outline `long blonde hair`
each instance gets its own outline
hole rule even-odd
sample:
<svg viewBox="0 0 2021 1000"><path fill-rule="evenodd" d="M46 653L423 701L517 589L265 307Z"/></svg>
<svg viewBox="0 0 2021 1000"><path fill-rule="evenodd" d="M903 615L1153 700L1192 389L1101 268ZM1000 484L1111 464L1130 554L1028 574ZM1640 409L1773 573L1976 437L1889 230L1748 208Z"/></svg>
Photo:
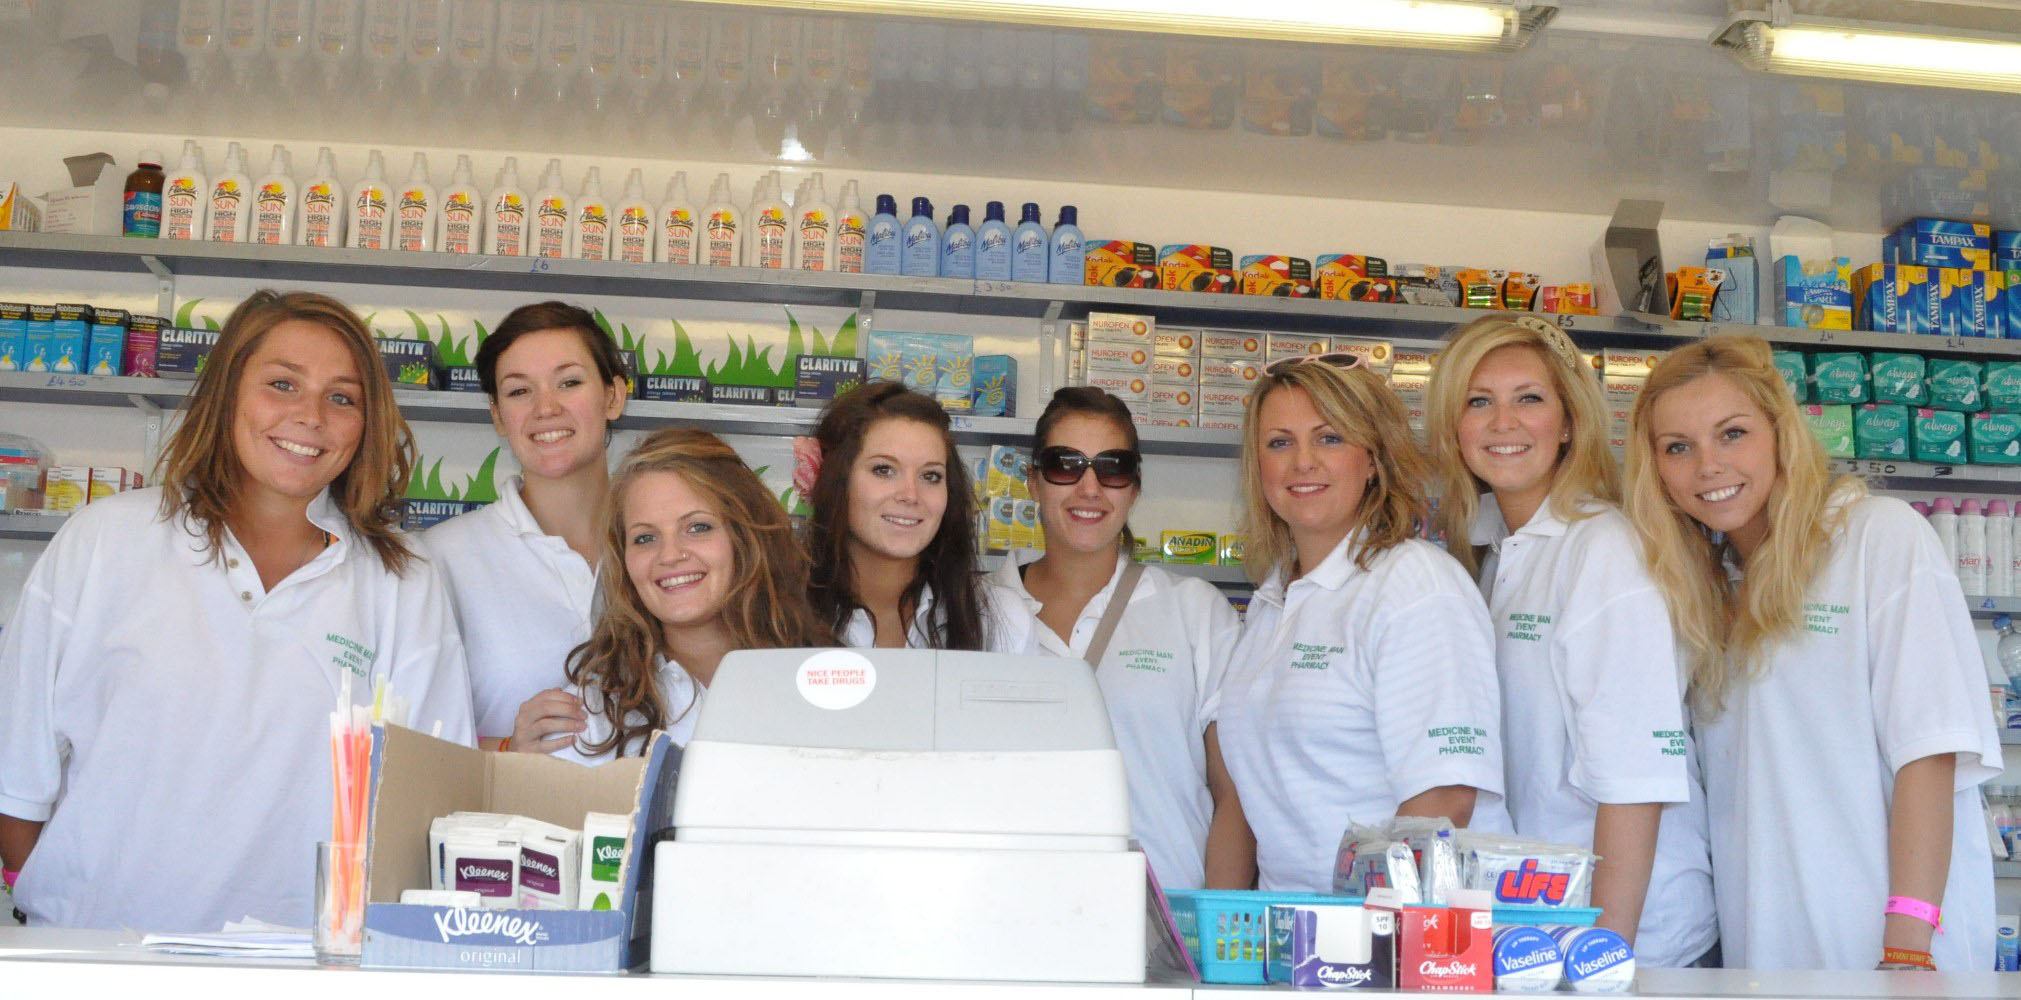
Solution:
<svg viewBox="0 0 2021 1000"><path fill-rule="evenodd" d="M1280 563L1297 555L1289 527L1268 504L1260 478L1260 410L1270 393L1292 388L1303 390L1326 423L1350 443L1370 451L1374 473L1354 513L1353 529L1367 532L1352 556L1359 567L1366 570L1376 555L1414 536L1427 511L1423 484L1428 480L1428 466L1414 439L1403 403L1384 381L1364 367L1341 369L1317 360L1288 364L1262 377L1247 398L1243 442L1243 489L1248 575L1258 583Z"/></svg>
<svg viewBox="0 0 2021 1000"><path fill-rule="evenodd" d="M1865 484L1853 476L1832 476L1826 457L1773 363L1769 343L1755 337L1719 336L1674 350L1655 368L1634 408L1626 450L1627 511L1638 532L1649 569L1668 601L1673 627L1691 665L1690 697L1694 710L1707 717L1717 716L1734 681L1758 678L1766 666L1762 656L1767 645L1802 628L1804 599L1844 521L1845 505L1833 505L1833 497L1854 498L1865 494ZM1673 503L1659 475L1651 424L1653 408L1664 394L1708 375L1721 375L1767 415L1775 435L1777 476L1767 498L1768 532L1761 546L1748 558L1744 579L1730 587L1722 561L1726 546L1715 543L1704 527Z"/></svg>
<svg viewBox="0 0 2021 1000"><path fill-rule="evenodd" d="M1577 521L1597 511L1580 503L1588 498L1618 505L1622 496L1618 471L1607 448L1606 408L1596 376L1581 360L1575 345L1559 328L1539 318L1501 314L1482 317L1453 331L1429 380L1426 397L1428 453L1436 472L1440 498L1437 521L1449 551L1472 574L1478 571L1480 554L1469 538L1485 483L1468 468L1459 444L1458 427L1466 407L1475 370L1489 354L1506 347L1528 347L1540 360L1562 407L1570 439L1559 445L1548 501L1561 516Z"/></svg>

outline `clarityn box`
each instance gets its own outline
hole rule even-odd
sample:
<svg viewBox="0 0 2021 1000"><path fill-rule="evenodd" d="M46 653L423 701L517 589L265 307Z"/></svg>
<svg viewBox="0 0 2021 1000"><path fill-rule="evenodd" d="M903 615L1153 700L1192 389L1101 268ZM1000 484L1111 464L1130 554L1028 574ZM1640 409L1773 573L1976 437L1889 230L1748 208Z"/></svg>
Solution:
<svg viewBox="0 0 2021 1000"><path fill-rule="evenodd" d="M95 312L91 306L79 304L57 304L55 308L48 355L48 370L57 373L82 373L88 369L91 329L95 322Z"/></svg>
<svg viewBox="0 0 2021 1000"><path fill-rule="evenodd" d="M1985 363L1982 382L1982 403L1985 410L2004 413L2021 412L2021 362L2009 361L1990 361Z"/></svg>
<svg viewBox="0 0 2021 1000"><path fill-rule="evenodd" d="M1897 404L1866 403L1854 408L1852 416L1855 442L1855 457L1863 459L1908 460L1911 456L1911 420L1909 407Z"/></svg>
<svg viewBox="0 0 2021 1000"><path fill-rule="evenodd" d="M1203 359L1216 358L1262 362L1267 360L1267 342L1265 336L1257 334L1203 331L1200 335L1200 352Z"/></svg>
<svg viewBox="0 0 2021 1000"><path fill-rule="evenodd" d="M1822 404L1851 404L1868 402L1871 398L1869 373L1865 356L1851 352L1820 352L1810 356L1812 391L1812 398Z"/></svg>
<svg viewBox="0 0 2021 1000"><path fill-rule="evenodd" d="M1392 989L1395 985L1395 941L1396 913L1388 910L1373 910L1354 903L1333 904L1272 904L1267 907L1266 983L1287 983L1298 988L1349 989Z"/></svg>
<svg viewBox="0 0 2021 1000"><path fill-rule="evenodd" d="M27 347L27 322L29 307L26 303L0 302L0 371L17 371L22 369Z"/></svg>
<svg viewBox="0 0 2021 1000"><path fill-rule="evenodd" d="M1158 287L1168 290L1229 294L1237 291L1234 261L1231 252L1224 248L1201 245L1164 245L1158 252Z"/></svg>
<svg viewBox="0 0 2021 1000"><path fill-rule="evenodd" d="M1838 405L1809 404L1799 407L1804 419L1828 455L1835 458L1853 458L1855 451L1851 406Z"/></svg>
<svg viewBox="0 0 2021 1000"><path fill-rule="evenodd" d="M88 349L87 370L89 374L115 376L124 374L123 363L127 328L132 316L126 309L98 308L94 310L94 321L91 329Z"/></svg>
<svg viewBox="0 0 2021 1000"><path fill-rule="evenodd" d="M1968 449L1971 464L2008 465L2021 465L2021 415L2011 414L1977 413L1968 417Z"/></svg>
<svg viewBox="0 0 2021 1000"><path fill-rule="evenodd" d="M1772 354L1773 364L1790 390L1795 401L1800 404L1811 401L1810 396L1808 366L1805 356L1801 352L1781 350L1774 350Z"/></svg>
<svg viewBox="0 0 2021 1000"><path fill-rule="evenodd" d="M854 357L838 357L802 354L795 358L795 383L793 399L796 406L818 408L862 385L866 375L865 361Z"/></svg>
<svg viewBox="0 0 2021 1000"><path fill-rule="evenodd" d="M1967 415L1953 411L1919 408L1913 412L1911 432L1911 456L1914 461L1941 464L1960 464L1967 461Z"/></svg>
<svg viewBox="0 0 2021 1000"><path fill-rule="evenodd" d="M1882 332L1917 334L1937 334L1942 313L1941 291L1932 269L1920 266L1887 264L1882 263L1861 268L1853 273L1853 288L1860 328Z"/></svg>
<svg viewBox="0 0 2021 1000"><path fill-rule="evenodd" d="M1928 219L1914 219L1902 225L1883 239L1883 256L1891 262L1941 268L1989 268L1992 260L1992 235L1990 227L1983 223Z"/></svg>
<svg viewBox="0 0 2021 1000"><path fill-rule="evenodd" d="M1968 360L1943 358L1930 360L1928 364L1930 397L1929 405L1935 408L1974 413L1982 409L1981 388L1984 370L1981 363Z"/></svg>
<svg viewBox="0 0 2021 1000"><path fill-rule="evenodd" d="M643 379L643 399L656 401L701 403L707 401L709 383L707 379L697 376L665 375L645 375Z"/></svg>
<svg viewBox="0 0 2021 1000"><path fill-rule="evenodd" d="M1818 261L1800 261L1791 255L1777 261L1773 299L1777 309L1772 318L1780 325L1815 329L1850 330L1852 307L1850 258L1841 257Z"/></svg>
<svg viewBox="0 0 2021 1000"><path fill-rule="evenodd" d="M1868 357L1873 401L1880 403L1892 403L1920 406L1928 401L1926 361L1920 354L1885 352L1871 352Z"/></svg>
<svg viewBox="0 0 2021 1000"><path fill-rule="evenodd" d="M218 340L218 332L180 327L161 328L155 356L155 372L163 377L180 378L194 378L201 374L210 352Z"/></svg>
<svg viewBox="0 0 2021 1000"><path fill-rule="evenodd" d="M421 531L454 517L479 509L486 505L480 502L456 500L433 500L405 499L401 502L401 529L410 533Z"/></svg>
<svg viewBox="0 0 2021 1000"><path fill-rule="evenodd" d="M976 355L972 380L971 415L983 417L1016 417L1017 367L1015 359L1007 355Z"/></svg>
<svg viewBox="0 0 2021 1000"><path fill-rule="evenodd" d="M33 372L49 372L52 358L51 351L55 337L56 307L52 305L31 305L27 309L26 335L21 370Z"/></svg>
<svg viewBox="0 0 2021 1000"><path fill-rule="evenodd" d="M449 366L440 370L439 375L440 388L446 391L465 392L482 392L482 386L480 372L475 366Z"/></svg>
<svg viewBox="0 0 2021 1000"><path fill-rule="evenodd" d="M376 338L375 345L387 374L395 387L433 388L435 384L435 345L429 341L392 338Z"/></svg>
<svg viewBox="0 0 2021 1000"><path fill-rule="evenodd" d="M1297 298L1309 298L1315 295L1311 262L1306 259L1281 255L1267 254L1241 257L1238 275L1241 294Z"/></svg>
<svg viewBox="0 0 2021 1000"><path fill-rule="evenodd" d="M166 320L156 316L135 314L130 319L126 332L122 358L123 373L127 375L149 377L158 375L157 364L158 345L161 331L169 326Z"/></svg>
<svg viewBox="0 0 2021 1000"><path fill-rule="evenodd" d="M664 733L654 735L642 757L626 757L590 770L539 755L499 755L462 747L396 726L386 726L376 736L376 784L367 875L365 929L361 964L368 967L463 969L534 972L621 972L646 963L650 939L650 883L642 852L630 852L621 865L622 893L609 910L475 909L398 903L402 889L426 887L430 882L429 827L435 817L458 811L506 811L577 830L590 812L629 816L629 844L646 844L670 828L678 753Z"/></svg>
<svg viewBox="0 0 2021 1000"><path fill-rule="evenodd" d="M774 387L766 386L734 385L719 385L711 382L705 392L705 402L717 405L737 405L770 406L778 404Z"/></svg>

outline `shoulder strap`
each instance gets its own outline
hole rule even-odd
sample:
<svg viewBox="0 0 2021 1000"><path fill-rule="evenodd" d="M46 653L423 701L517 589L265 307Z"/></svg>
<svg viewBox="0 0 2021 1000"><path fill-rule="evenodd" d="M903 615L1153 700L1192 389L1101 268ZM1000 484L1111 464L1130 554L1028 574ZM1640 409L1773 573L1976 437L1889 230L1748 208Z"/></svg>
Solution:
<svg viewBox="0 0 2021 1000"><path fill-rule="evenodd" d="M1091 668L1097 668L1115 631L1118 627L1144 569L1142 564L1132 560L1124 570L1106 608L1097 630L1085 652L1085 658Z"/></svg>

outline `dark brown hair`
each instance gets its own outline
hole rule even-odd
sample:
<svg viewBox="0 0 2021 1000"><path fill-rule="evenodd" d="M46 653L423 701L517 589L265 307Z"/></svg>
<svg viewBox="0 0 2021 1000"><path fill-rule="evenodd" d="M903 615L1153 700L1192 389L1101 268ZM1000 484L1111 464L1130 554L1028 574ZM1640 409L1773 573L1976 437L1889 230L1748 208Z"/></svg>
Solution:
<svg viewBox="0 0 2021 1000"><path fill-rule="evenodd" d="M612 336L598 325L592 312L563 302L551 300L521 306L511 311L481 343L475 361L482 390L493 402L497 401L497 366L504 352L521 337L539 331L559 329L575 332L582 340L596 367L600 379L606 386L625 376L622 358Z"/></svg>
<svg viewBox="0 0 2021 1000"><path fill-rule="evenodd" d="M874 381L833 400L824 411L814 435L822 451L821 468L813 489L807 542L813 565L810 599L815 608L839 634L856 611L864 609L856 591L849 551L850 474L870 428L884 420L905 419L936 429L944 444L948 501L933 539L920 555L917 573L901 595L900 613L910 614L917 607L923 588L931 585L936 606L932 621L934 649L983 650L986 641L981 582L977 575L974 503L969 474L956 449L948 417L935 400L897 383Z"/></svg>
<svg viewBox="0 0 2021 1000"><path fill-rule="evenodd" d="M312 292L280 292L262 289L245 299L228 317L188 399L183 417L163 450L157 468L162 488L162 519L186 516L193 530L201 530L213 560L220 556L224 531L239 502L244 468L232 444L237 397L247 361L273 327L289 321L309 322L330 330L342 341L359 373L363 426L357 449L348 465L328 486L332 500L360 541L369 544L388 572L400 574L413 556L396 529L400 519L399 500L405 493L416 457L412 435L396 402L371 332L353 310L332 298Z"/></svg>
<svg viewBox="0 0 2021 1000"><path fill-rule="evenodd" d="M1085 386L1071 386L1058 389L1037 420L1032 446L1033 456L1049 445L1052 432L1060 421L1069 415L1079 415L1108 420L1125 436L1129 450L1141 453L1140 438L1131 412L1124 401L1103 389ZM1119 532L1118 545L1128 551L1134 551L1134 535L1126 519ZM1141 481L1137 487L1141 495Z"/></svg>
<svg viewBox="0 0 2021 1000"><path fill-rule="evenodd" d="M733 576L720 617L738 650L835 646L834 634L807 602L808 563L781 505L735 451L710 432L670 427L651 434L621 460L612 479L605 511L597 617L588 640L570 652L566 678L584 691L598 691L612 731L605 741L581 746L586 755L642 753L647 735L693 710L693 703L673 709L665 703L655 668L655 655L669 654L660 625L646 609L625 571L626 521L623 503L627 489L646 473L667 472L678 475L713 507L729 534L734 562Z"/></svg>

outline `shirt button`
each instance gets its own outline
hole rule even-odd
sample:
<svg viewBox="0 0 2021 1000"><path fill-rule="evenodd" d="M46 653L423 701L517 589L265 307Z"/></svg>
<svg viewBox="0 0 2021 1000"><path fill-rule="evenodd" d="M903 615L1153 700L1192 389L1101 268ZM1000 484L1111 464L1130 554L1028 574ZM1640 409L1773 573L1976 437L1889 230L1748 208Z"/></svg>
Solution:
<svg viewBox="0 0 2021 1000"><path fill-rule="evenodd" d="M252 596L249 591L241 593L240 598L241 596L242 601L249 602L252 600Z"/></svg>
<svg viewBox="0 0 2021 1000"><path fill-rule="evenodd" d="M236 569L239 565L239 561L234 558L229 558L226 564L228 569Z"/></svg>

